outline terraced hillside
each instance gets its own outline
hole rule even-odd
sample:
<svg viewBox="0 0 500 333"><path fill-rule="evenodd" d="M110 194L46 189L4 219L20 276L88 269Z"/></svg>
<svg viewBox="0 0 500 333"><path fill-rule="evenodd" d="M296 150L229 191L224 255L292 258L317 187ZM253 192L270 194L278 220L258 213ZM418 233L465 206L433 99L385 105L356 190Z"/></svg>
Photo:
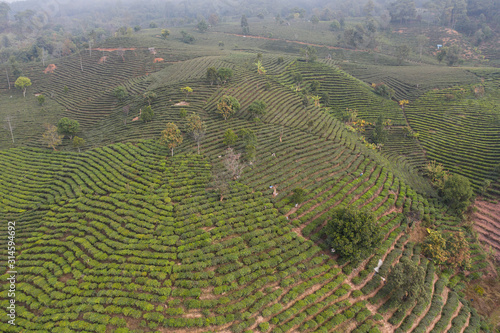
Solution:
<svg viewBox="0 0 500 333"><path fill-rule="evenodd" d="M130 95L120 104L110 98L111 87L90 88L81 101L54 97L53 102L68 108L63 113L81 121L86 145L83 153L76 153L66 140L59 151L48 151L35 137L30 146L0 150L0 215L2 220L16 221L17 316L15 328L7 323L6 257L2 252L0 332L313 332L477 332L481 323L479 315L462 296L467 277L452 270L443 271L422 255L418 236L426 226L449 232L463 231L462 222L449 214L439 200L425 195L430 183L418 173L408 174L406 166L418 168L415 156L397 166L377 152L367 148L331 114L344 107L359 108L361 116L372 121L381 111L391 116L398 127L407 124L402 110L393 102L377 97L372 90L341 70L322 64L306 64L291 57L265 53L262 60L268 74L259 76L253 63L257 54L239 51L186 60L156 68L154 73L115 77L87 59L95 74L125 85ZM384 238L372 255L360 262L349 262L331 253L323 227L331 217L332 208L348 206L374 213ZM221 201L212 177L225 153L224 134L226 130L252 130L257 136L255 160L246 164L241 177L232 181L230 191ZM383 279L404 256L425 268L426 298L397 309L391 305ZM207 131L198 156L195 142L186 135L173 156L157 141L167 122L175 122L182 130L187 120L179 114L181 108L197 113L206 123ZM290 88L293 72L301 72L306 86L319 79L322 92L329 93L333 109L303 104L299 93ZM34 77L34 88L44 92L71 72L73 58L62 61L58 75ZM226 93L239 99L242 108L226 122L216 114L218 100ZM234 76L224 85L211 85L203 78L208 66L233 68ZM132 121L146 104L141 95L148 90L159 96L150 104L156 114L151 122ZM472 269L479 278L490 263L478 244L473 244ZM257 99L267 103L267 114L256 123L248 113L248 106ZM295 206L290 200L291 192L298 187L306 190L303 202ZM139 67L150 65L151 56L144 51L135 58ZM131 46L120 41L113 40L101 47ZM238 153L245 150L241 140L232 146ZM188 85L194 92L187 97L180 89ZM411 126L416 118L414 109L407 114ZM122 107L132 106L125 123ZM2 238L0 246L7 247L7 238ZM409 216L421 216L412 223ZM377 273L373 270L383 261ZM470 231L466 237L473 242Z"/></svg>

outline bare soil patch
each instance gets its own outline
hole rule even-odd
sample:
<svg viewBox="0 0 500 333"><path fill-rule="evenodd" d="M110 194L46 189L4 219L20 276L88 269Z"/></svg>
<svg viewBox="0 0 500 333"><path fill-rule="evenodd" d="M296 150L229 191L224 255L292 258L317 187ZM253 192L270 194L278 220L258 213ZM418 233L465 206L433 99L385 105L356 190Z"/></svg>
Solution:
<svg viewBox="0 0 500 333"><path fill-rule="evenodd" d="M495 254L497 260L500 260L500 203L492 203L481 199L477 199L475 205L476 210L473 215L474 229L478 232L480 241L484 243L488 248L491 247Z"/></svg>
<svg viewBox="0 0 500 333"><path fill-rule="evenodd" d="M54 64L49 64L45 70L44 71L45 74L50 73L54 73L54 70L58 67Z"/></svg>
<svg viewBox="0 0 500 333"><path fill-rule="evenodd" d="M182 101L173 105L176 106L189 106L190 104L188 102Z"/></svg>

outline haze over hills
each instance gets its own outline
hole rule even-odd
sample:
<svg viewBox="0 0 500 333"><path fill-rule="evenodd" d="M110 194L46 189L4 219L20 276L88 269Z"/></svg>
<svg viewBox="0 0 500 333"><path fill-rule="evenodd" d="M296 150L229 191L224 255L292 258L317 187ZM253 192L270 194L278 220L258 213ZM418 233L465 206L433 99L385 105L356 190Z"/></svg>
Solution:
<svg viewBox="0 0 500 333"><path fill-rule="evenodd" d="M498 45L498 1L434 1L425 3L400 0L392 2L218 2L19 2L0 6L0 116L0 215L2 222L0 286L0 332L495 332L499 327L498 261L500 248L500 77Z"/></svg>

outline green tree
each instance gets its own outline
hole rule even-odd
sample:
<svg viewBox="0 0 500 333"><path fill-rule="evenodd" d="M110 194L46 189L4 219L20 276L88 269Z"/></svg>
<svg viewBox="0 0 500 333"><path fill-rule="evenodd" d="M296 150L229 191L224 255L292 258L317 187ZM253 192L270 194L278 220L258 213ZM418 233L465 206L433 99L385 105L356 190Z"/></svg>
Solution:
<svg viewBox="0 0 500 333"><path fill-rule="evenodd" d="M320 22L319 18L315 15L314 14L311 18L311 24L312 22L313 26L317 26L319 23Z"/></svg>
<svg viewBox="0 0 500 333"><path fill-rule="evenodd" d="M197 114L193 112L187 119L186 130L187 133L192 136L193 140L197 143L198 153L199 155L200 151L200 144L204 137L205 137L206 131L206 125Z"/></svg>
<svg viewBox="0 0 500 333"><path fill-rule="evenodd" d="M154 112L151 107L152 106L148 106L143 109L140 114L140 118L144 123L152 121L154 114Z"/></svg>
<svg viewBox="0 0 500 333"><path fill-rule="evenodd" d="M15 87L23 91L23 96L24 98L26 93L27 87L28 87L32 85L32 83L30 79L26 77L21 76L17 78L17 79L15 82Z"/></svg>
<svg viewBox="0 0 500 333"><path fill-rule="evenodd" d="M153 101L157 98L157 94L151 91L148 91L143 94L144 101L148 103L149 107L151 105L152 101Z"/></svg>
<svg viewBox="0 0 500 333"><path fill-rule="evenodd" d="M207 79L210 83L212 85L217 82L218 78L217 71L215 68L216 67L209 67L208 69L207 67L206 77Z"/></svg>
<svg viewBox="0 0 500 333"><path fill-rule="evenodd" d="M40 106L42 106L45 102L46 99L44 95L42 94L41 94L37 96L37 99Z"/></svg>
<svg viewBox="0 0 500 333"><path fill-rule="evenodd" d="M474 193L470 183L469 179L463 176L456 174L454 174L445 181L443 189L443 197L445 200L445 202L449 204L451 208L460 213L464 212L471 203Z"/></svg>
<svg viewBox="0 0 500 333"><path fill-rule="evenodd" d="M205 20L201 20L197 25L197 29L201 32L202 32L202 33L207 31L209 27L206 21Z"/></svg>
<svg viewBox="0 0 500 333"><path fill-rule="evenodd" d="M349 260L358 260L366 257L371 254L372 250L382 239L382 233L377 223L373 214L368 212L360 211L352 207L336 209L332 214L327 223L324 229L327 239L327 244L343 257Z"/></svg>
<svg viewBox="0 0 500 333"><path fill-rule="evenodd" d="M183 138L181 132L177 126L173 123L167 123L166 125L166 129L161 132L161 136L160 141L161 144L166 144L167 146L171 151L171 156L175 155L174 154L174 148L181 144L183 140Z"/></svg>
<svg viewBox="0 0 500 333"><path fill-rule="evenodd" d="M421 61L422 57L423 50L425 46L429 39L424 35L419 35L416 37L417 41L417 47L419 54L419 58Z"/></svg>
<svg viewBox="0 0 500 333"><path fill-rule="evenodd" d="M396 56L398 61L398 65L401 65L403 61L403 60L407 59L410 53L410 49L408 45L400 45L396 47Z"/></svg>
<svg viewBox="0 0 500 333"><path fill-rule="evenodd" d="M235 144L238 138L238 137L235 132L231 129L228 129L225 131L223 143L229 147Z"/></svg>
<svg viewBox="0 0 500 333"><path fill-rule="evenodd" d="M311 93L315 94L319 94L320 91L319 90L321 85L319 81L315 80L313 80L313 82L311 84Z"/></svg>
<svg viewBox="0 0 500 333"><path fill-rule="evenodd" d="M413 261L410 258L403 256L399 262L392 268L387 278L387 283L385 287L388 291L392 291L390 303L393 307L399 307L406 303L411 303L416 300L428 297L425 290L425 272L424 268Z"/></svg>
<svg viewBox="0 0 500 333"><path fill-rule="evenodd" d="M125 87L123 86L119 86L115 88L113 92L114 97L118 99L120 102L124 100L128 95L128 93Z"/></svg>
<svg viewBox="0 0 500 333"><path fill-rule="evenodd" d="M298 204L302 203L305 199L305 196L307 192L302 188L295 188L294 190L293 188L293 193L291 197L290 198L290 203Z"/></svg>
<svg viewBox="0 0 500 333"><path fill-rule="evenodd" d="M242 15L241 20L241 25L243 34L249 34L249 25L247 20L246 15Z"/></svg>
<svg viewBox="0 0 500 333"><path fill-rule="evenodd" d="M266 106L265 102L258 100L251 103L248 108L248 111L252 117L260 117L265 115L266 113Z"/></svg>
<svg viewBox="0 0 500 333"><path fill-rule="evenodd" d="M42 142L46 143L47 145L55 150L57 145L61 144L63 136L57 133L57 127L53 125L46 125L46 132L43 133L42 138Z"/></svg>
<svg viewBox="0 0 500 333"><path fill-rule="evenodd" d="M185 43L190 44L194 43L195 39L192 35L184 31L181 31L182 38L180 39Z"/></svg>
<svg viewBox="0 0 500 333"><path fill-rule="evenodd" d="M317 58L317 49L311 46L307 46L306 48L301 48L300 51L301 55L304 57L306 62L314 62Z"/></svg>
<svg viewBox="0 0 500 333"><path fill-rule="evenodd" d="M73 144L73 148L77 148L79 153L80 151L81 153L81 147L83 147L85 143L85 141L84 139L77 136L76 135L73 139L72 146Z"/></svg>
<svg viewBox="0 0 500 333"><path fill-rule="evenodd" d="M330 24L329 26L329 30L334 31L339 31L341 27L340 28L340 24L338 20L334 19L333 19Z"/></svg>
<svg viewBox="0 0 500 333"><path fill-rule="evenodd" d="M233 72L232 69L223 67L222 67L217 70L217 76L221 82L223 84L224 84L233 76Z"/></svg>
<svg viewBox="0 0 500 333"><path fill-rule="evenodd" d="M71 139L72 139L74 135L78 132L79 128L79 122L75 120L72 120L66 117L64 117L59 120L57 124L57 130L59 134L66 135Z"/></svg>
<svg viewBox="0 0 500 333"><path fill-rule="evenodd" d="M227 95L223 95L218 104L217 105L217 113L221 114L225 121L226 120L236 113L240 108L240 104L239 102L235 97Z"/></svg>
<svg viewBox="0 0 500 333"><path fill-rule="evenodd" d="M243 128L238 132L238 136L241 141L243 142L244 146L248 146L250 145L255 146L257 143L257 137L254 132L250 129L245 129Z"/></svg>
<svg viewBox="0 0 500 333"><path fill-rule="evenodd" d="M343 36L343 40L346 45L354 48L355 50L358 46L358 45L362 44L364 39L363 37L363 33L362 32L358 30L353 28L349 28L349 29L344 30Z"/></svg>
<svg viewBox="0 0 500 333"><path fill-rule="evenodd" d="M388 8L392 23L399 21L401 25L404 21L406 22L415 17L416 11L415 4L413 0L398 0L394 2L389 4Z"/></svg>
<svg viewBox="0 0 500 333"><path fill-rule="evenodd" d="M151 21L149 25L150 28L157 28L158 26L156 22L152 21Z"/></svg>
<svg viewBox="0 0 500 333"><path fill-rule="evenodd" d="M382 114L380 114L375 124L375 127L372 133L372 141L376 144L383 144L386 142L387 138L387 131L385 128L384 122L385 122L384 118Z"/></svg>
<svg viewBox="0 0 500 333"><path fill-rule="evenodd" d="M186 94L186 101L187 99L189 94L193 92L193 89L191 87L187 86L182 88L181 87L181 91L185 92Z"/></svg>
<svg viewBox="0 0 500 333"><path fill-rule="evenodd" d="M296 72L292 74L292 79L293 81L296 85L296 91L300 90L300 87L303 80L301 73L297 72Z"/></svg>
<svg viewBox="0 0 500 333"><path fill-rule="evenodd" d="M449 254L449 258L448 263L454 268L460 267L464 269L469 269L471 262L470 258L471 254L469 244L465 236L462 231L458 231L458 232L451 235L450 236L447 241L447 250Z"/></svg>
<svg viewBox="0 0 500 333"><path fill-rule="evenodd" d="M161 31L161 35L163 39L167 39L170 35L170 31L167 29L162 29Z"/></svg>

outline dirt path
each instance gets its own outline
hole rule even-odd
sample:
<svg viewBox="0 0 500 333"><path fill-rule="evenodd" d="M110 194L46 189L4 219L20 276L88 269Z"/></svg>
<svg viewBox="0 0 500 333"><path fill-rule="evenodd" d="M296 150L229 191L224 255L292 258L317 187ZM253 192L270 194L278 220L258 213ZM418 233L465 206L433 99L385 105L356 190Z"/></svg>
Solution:
<svg viewBox="0 0 500 333"><path fill-rule="evenodd" d="M493 203L477 198L475 205L477 211L473 214L474 228L479 234L480 240L487 246L491 246L496 252L496 257L500 260L500 203Z"/></svg>
<svg viewBox="0 0 500 333"><path fill-rule="evenodd" d="M456 310L453 314L444 332L446 332L451 328L453 319L458 316L458 314L463 306L464 305L460 302L459 301L459 305Z"/></svg>

